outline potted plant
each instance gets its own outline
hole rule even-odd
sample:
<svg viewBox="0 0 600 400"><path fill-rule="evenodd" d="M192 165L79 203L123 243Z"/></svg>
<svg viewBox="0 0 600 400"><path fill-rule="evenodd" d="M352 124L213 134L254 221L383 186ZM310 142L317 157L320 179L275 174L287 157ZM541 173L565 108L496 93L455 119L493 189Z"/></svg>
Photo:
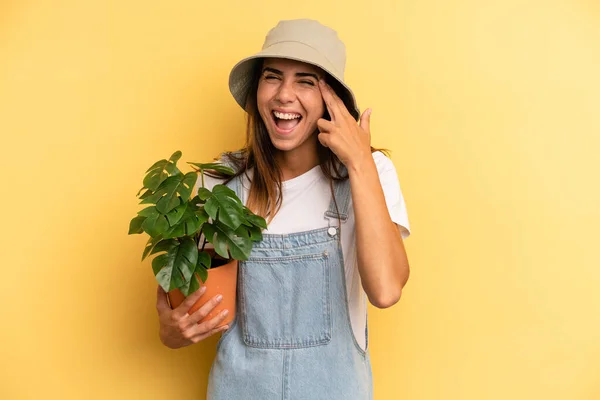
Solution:
<svg viewBox="0 0 600 400"><path fill-rule="evenodd" d="M190 310L190 314L199 308L214 295L221 293L224 300L201 321L210 319L224 309L231 311L221 325L229 324L234 318L238 260L248 260L253 242L262 240L262 230L267 228L265 220L245 207L233 190L222 184L217 184L211 191L204 187L204 171L213 171L230 176L235 173L231 168L219 163L188 163L195 170L184 174L176 166L182 155L181 151L175 151L168 160L164 159L153 164L146 172L142 187L136 196L141 200L139 204L151 205L143 209L130 222L128 234L148 234L149 238L142 255L142 261L149 255L158 254L152 261L152 268L159 285L168 293L171 307L175 308L190 294L200 288L200 281L206 284L206 292ZM202 181L197 193L193 193L199 174ZM206 247L208 243L213 245L212 249Z"/></svg>

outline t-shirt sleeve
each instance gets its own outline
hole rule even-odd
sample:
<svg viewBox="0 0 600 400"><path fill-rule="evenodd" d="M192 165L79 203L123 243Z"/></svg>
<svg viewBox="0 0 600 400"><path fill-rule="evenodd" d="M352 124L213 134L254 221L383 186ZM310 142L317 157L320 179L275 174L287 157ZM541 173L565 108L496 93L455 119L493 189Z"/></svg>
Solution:
<svg viewBox="0 0 600 400"><path fill-rule="evenodd" d="M374 152L373 157L376 164L380 180L388 209L392 221L398 225L403 239L409 238L410 233L410 228L405 201L401 189L400 184L395 167L391 160L381 152Z"/></svg>

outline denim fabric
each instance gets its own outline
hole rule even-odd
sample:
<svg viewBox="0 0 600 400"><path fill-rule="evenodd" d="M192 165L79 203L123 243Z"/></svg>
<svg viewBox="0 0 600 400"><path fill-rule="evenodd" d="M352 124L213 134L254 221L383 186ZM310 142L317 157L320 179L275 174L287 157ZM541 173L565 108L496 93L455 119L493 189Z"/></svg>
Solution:
<svg viewBox="0 0 600 400"><path fill-rule="evenodd" d="M265 234L262 241L255 244L249 260L239 263L236 317L217 344L217 351L209 376L207 400L371 400L373 391L370 359L368 349L364 352L354 337L349 317L343 257L339 237L338 214L332 201L328 210L322 210L331 227L283 235ZM349 180L335 185L335 194L342 220L346 219L350 195ZM242 198L239 178L228 184Z"/></svg>

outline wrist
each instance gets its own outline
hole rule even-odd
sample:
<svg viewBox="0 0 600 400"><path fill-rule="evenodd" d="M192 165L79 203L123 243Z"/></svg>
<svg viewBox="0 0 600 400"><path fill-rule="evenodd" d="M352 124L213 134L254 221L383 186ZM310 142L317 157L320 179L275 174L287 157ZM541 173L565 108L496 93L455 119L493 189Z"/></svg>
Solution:
<svg viewBox="0 0 600 400"><path fill-rule="evenodd" d="M350 160L346 166L350 175L359 175L374 168L376 170L375 163L371 153L370 152L357 156Z"/></svg>

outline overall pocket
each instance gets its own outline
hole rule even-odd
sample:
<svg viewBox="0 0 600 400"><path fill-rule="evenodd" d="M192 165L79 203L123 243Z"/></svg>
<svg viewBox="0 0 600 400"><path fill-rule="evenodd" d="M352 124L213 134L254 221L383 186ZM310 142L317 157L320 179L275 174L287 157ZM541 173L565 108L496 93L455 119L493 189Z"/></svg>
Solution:
<svg viewBox="0 0 600 400"><path fill-rule="evenodd" d="M278 349L285 348L298 348L316 346L327 344L331 339L330 273L327 252L317 254L267 258L253 258L240 263L241 283L240 288L241 318L243 333L243 339L246 345L253 347Z"/></svg>

